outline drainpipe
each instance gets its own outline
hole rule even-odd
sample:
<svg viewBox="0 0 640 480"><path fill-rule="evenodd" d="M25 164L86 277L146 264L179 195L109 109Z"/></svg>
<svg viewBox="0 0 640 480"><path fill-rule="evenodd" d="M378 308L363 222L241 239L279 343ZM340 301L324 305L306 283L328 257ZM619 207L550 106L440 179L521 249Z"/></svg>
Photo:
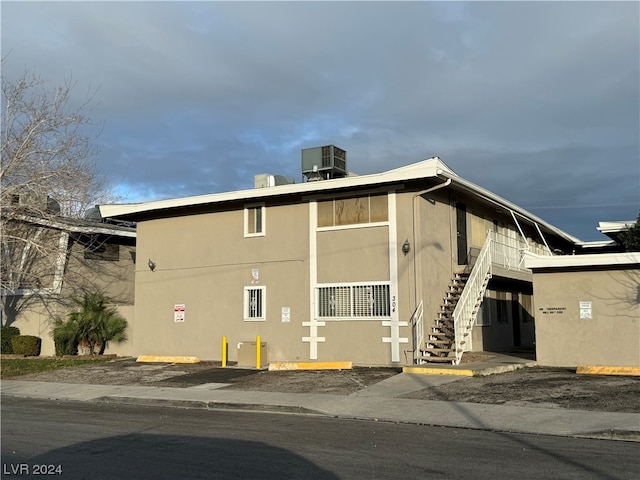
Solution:
<svg viewBox="0 0 640 480"><path fill-rule="evenodd" d="M416 257L418 249L418 236L416 230L417 208L417 198L423 195L445 187L451 184L452 180L450 177L445 182L415 193L413 199L413 216L412 220L413 238L413 246L414 250L413 259L414 281L414 308L419 304L417 295L418 285L417 257Z"/></svg>

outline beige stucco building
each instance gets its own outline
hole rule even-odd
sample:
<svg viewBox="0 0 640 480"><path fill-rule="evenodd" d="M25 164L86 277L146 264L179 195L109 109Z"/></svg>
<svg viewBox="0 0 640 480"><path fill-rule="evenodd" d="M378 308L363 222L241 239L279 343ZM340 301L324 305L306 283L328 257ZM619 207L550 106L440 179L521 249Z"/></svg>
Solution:
<svg viewBox="0 0 640 480"><path fill-rule="evenodd" d="M45 218L23 216L10 222L20 223L18 232L26 239L18 249L3 251L2 275L4 288L0 291L2 298L2 324L17 327L22 335L34 335L42 339L41 356L55 355L55 347L52 335L52 328L56 317L64 319L73 306L72 297L81 297L84 292L100 293L109 298L118 311L128 322L130 331L133 320L135 253L135 228L92 221L68 218L52 215ZM131 342L120 344L108 344L105 354L130 355Z"/></svg>
<svg viewBox="0 0 640 480"><path fill-rule="evenodd" d="M130 332L132 355L190 355L206 360L221 360L223 336L229 343L229 361L235 361L242 346L259 336L266 345L268 362L323 361L352 361L354 365L400 365L433 361L458 362L463 351L533 348L535 340L532 273L523 263L526 251L540 255L571 254L580 241L516 205L458 176L438 158L434 158L378 174L337 178L282 185L261 181L263 188L136 204L101 206L101 216L137 221L137 259L135 271L135 319Z"/></svg>
<svg viewBox="0 0 640 480"><path fill-rule="evenodd" d="M640 367L640 253L608 253L602 254L544 258L532 256L526 260L526 264L533 272L533 281L535 300L536 337L537 363L542 365L574 367L579 366L623 366Z"/></svg>

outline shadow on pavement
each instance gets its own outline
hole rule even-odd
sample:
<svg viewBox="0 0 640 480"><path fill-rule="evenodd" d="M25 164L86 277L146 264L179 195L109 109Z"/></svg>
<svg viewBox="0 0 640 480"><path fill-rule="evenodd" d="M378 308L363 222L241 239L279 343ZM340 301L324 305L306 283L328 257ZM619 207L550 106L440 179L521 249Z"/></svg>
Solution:
<svg viewBox="0 0 640 480"><path fill-rule="evenodd" d="M224 479L233 478L271 480L302 478L334 480L338 478L332 473L289 451L260 442L203 437L168 435L132 434L104 438L72 445L51 451L34 458L25 459L15 458L3 458L4 473L19 478L40 478L51 475L66 479L118 480L167 479Z"/></svg>

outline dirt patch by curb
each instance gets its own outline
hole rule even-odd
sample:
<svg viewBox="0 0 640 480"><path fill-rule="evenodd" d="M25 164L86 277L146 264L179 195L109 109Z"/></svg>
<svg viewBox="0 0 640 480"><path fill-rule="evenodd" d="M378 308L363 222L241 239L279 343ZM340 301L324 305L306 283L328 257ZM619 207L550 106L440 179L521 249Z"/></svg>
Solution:
<svg viewBox="0 0 640 480"><path fill-rule="evenodd" d="M616 412L640 413L640 377L577 375L574 370L570 369L540 367L536 366L489 376L466 377L458 381L406 394L402 398L525 406Z"/></svg>
<svg viewBox="0 0 640 480"><path fill-rule="evenodd" d="M400 373L401 369L356 367L348 370L335 370L261 371L233 367L221 368L220 362L202 362L194 364L173 364L139 363L132 359L120 359L98 363L89 362L85 365L19 376L14 380L86 384L119 385L137 385L186 388L209 383L226 384L225 389L273 392L349 395ZM400 398L556 408L614 412L640 413L640 377L579 375L572 369L549 368L535 366L493 375L473 377L460 377L447 383L405 394Z"/></svg>

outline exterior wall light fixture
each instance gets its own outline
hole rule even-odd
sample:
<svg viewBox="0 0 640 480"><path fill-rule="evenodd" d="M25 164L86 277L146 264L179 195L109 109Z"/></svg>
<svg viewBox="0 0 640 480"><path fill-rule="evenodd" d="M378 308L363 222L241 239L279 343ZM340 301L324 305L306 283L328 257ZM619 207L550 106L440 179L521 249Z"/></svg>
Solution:
<svg viewBox="0 0 640 480"><path fill-rule="evenodd" d="M405 256L410 252L411 247L409 241L407 240L409 239L405 240L402 246L402 251Z"/></svg>
<svg viewBox="0 0 640 480"><path fill-rule="evenodd" d="M155 271L156 265L150 258L148 261L148 266L149 268L152 272Z"/></svg>

